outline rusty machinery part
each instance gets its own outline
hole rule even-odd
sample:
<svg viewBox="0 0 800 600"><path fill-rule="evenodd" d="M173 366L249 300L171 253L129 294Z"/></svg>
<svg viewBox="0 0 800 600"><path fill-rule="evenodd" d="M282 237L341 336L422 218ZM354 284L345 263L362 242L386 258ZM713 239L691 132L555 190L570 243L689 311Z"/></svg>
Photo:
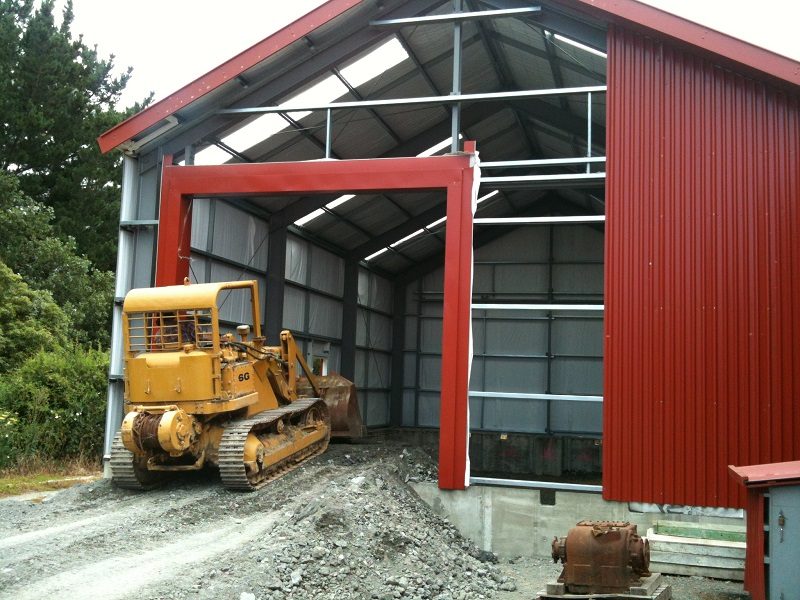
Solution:
<svg viewBox="0 0 800 600"><path fill-rule="evenodd" d="M552 556L554 563L558 563L560 561L565 564L566 560L566 537L554 537L551 545L552 549Z"/></svg>
<svg viewBox="0 0 800 600"><path fill-rule="evenodd" d="M252 491L288 472L305 460L324 451L328 445L331 428L327 405L319 399L311 398L296 401L289 405L261 413L251 418L231 421L226 425L221 438L219 453L219 470L222 481L226 488L234 490Z"/></svg>
<svg viewBox="0 0 800 600"><path fill-rule="evenodd" d="M640 582L640 577L649 575L649 545L647 540L638 535L636 525L619 521L582 521L569 531L567 537L555 538L552 543L552 556L555 562L561 561L565 566L559 580L565 584L567 592L577 594L618 593L627 592L630 586Z"/></svg>
<svg viewBox="0 0 800 600"><path fill-rule="evenodd" d="M339 374L330 374L328 375L314 377L320 396L325 402L329 410L331 423L331 437L338 438L362 438L367 434L360 412L355 384ZM300 397L308 397L313 394L313 390L307 378L303 377L298 380L297 389Z"/></svg>
<svg viewBox="0 0 800 600"><path fill-rule="evenodd" d="M131 411L125 416L121 428L121 435L124 446L132 453L140 455L163 450L173 456L179 456L189 449L200 433L200 425L193 416L176 407L171 407L162 413L151 413L143 411Z"/></svg>
<svg viewBox="0 0 800 600"><path fill-rule="evenodd" d="M121 432L117 432L113 441L111 450L110 463L113 484L124 489L141 490L149 489L158 485L163 481L164 477L163 473L150 471L146 468L147 456L135 455L126 448L123 442Z"/></svg>

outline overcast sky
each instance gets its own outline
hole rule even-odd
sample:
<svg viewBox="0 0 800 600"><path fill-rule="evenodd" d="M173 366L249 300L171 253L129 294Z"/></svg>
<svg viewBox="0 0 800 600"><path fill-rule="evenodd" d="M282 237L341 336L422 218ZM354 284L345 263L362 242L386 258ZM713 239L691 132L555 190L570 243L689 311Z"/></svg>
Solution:
<svg viewBox="0 0 800 600"><path fill-rule="evenodd" d="M115 54L118 67L134 66L134 72L122 103L129 104L153 91L157 99L164 97L322 3L318 0L224 0L141 0L125 3L114 0L74 0L75 18L73 33L83 33L86 43L97 44L101 55ZM647 2L708 26L793 58L800 60L800 38L797 27L800 22L800 3L796 0L765 0L755 3L750 0L646 0Z"/></svg>

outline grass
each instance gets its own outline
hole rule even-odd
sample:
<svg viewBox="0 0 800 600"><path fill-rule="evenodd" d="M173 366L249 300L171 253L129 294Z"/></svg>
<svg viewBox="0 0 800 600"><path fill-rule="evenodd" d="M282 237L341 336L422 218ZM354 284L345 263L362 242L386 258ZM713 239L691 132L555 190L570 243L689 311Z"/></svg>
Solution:
<svg viewBox="0 0 800 600"><path fill-rule="evenodd" d="M16 467L0 471L0 498L33 492L48 491L67 488L80 483L97 479L102 475L99 460L79 458L60 462L33 459L20 463Z"/></svg>

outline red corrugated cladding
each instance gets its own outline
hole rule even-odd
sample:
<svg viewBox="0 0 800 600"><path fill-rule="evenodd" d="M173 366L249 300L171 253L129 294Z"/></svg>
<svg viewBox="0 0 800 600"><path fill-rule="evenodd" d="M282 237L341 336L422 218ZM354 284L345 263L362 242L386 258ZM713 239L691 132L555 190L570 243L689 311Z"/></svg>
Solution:
<svg viewBox="0 0 800 600"><path fill-rule="evenodd" d="M604 497L615 500L712 506L744 507L746 494L728 475L727 466L786 461L800 457L800 97L727 70L676 46L613 25L609 30L607 157L605 410L604 419Z"/></svg>

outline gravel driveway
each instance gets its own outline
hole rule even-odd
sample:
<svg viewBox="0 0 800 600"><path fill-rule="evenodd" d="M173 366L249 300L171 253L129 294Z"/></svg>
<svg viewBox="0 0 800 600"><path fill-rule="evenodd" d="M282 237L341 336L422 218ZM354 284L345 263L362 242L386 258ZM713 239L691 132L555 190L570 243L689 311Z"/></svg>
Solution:
<svg viewBox="0 0 800 600"><path fill-rule="evenodd" d="M241 600L298 599L512 599L531 598L560 572L550 561L537 559L494 562L495 556L480 551L445 521L433 514L405 482L435 478L435 466L424 452L383 442L379 444L333 445L328 452L254 493L235 493L224 490L212 474L183 476L161 489L145 492L118 490L105 480L81 485L60 492L0 500L0 598L24 600L58 595L63 598L142 599L208 598ZM677 600L708 600L731 597L742 585L691 578L672 578Z"/></svg>

